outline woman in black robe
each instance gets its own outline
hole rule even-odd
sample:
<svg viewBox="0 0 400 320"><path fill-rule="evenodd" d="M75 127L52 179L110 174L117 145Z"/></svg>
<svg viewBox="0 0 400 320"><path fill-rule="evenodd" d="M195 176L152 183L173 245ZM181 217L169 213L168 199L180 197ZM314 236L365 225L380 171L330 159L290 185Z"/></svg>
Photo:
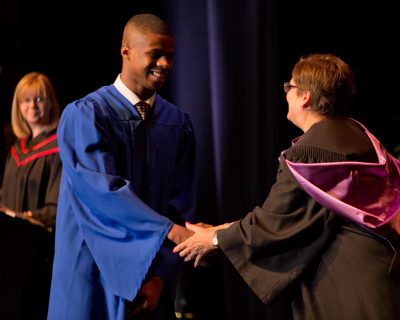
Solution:
<svg viewBox="0 0 400 320"><path fill-rule="evenodd" d="M2 260L0 267L0 319L46 319L51 274L52 262L54 251L54 240L53 236L61 171L61 162L59 156L56 131L59 119L59 107L53 86L47 76L36 72L32 72L24 76L19 82L16 87L12 104L12 126L14 133L18 139L12 147L6 161L0 196L0 225L0 252Z"/></svg>
<svg viewBox="0 0 400 320"><path fill-rule="evenodd" d="M286 160L296 163L340 163L349 162L378 163L377 152L366 133L366 129L356 122L344 116L355 92L354 76L348 65L336 56L315 54L300 59L293 69L291 81L283 84L289 107L287 118L305 133L281 156L276 181L263 205L256 207L241 220L215 227L205 228L193 225L188 227L197 233L175 248L186 261L195 259L195 267L210 250L218 248L223 252L258 297L267 304L283 298L291 312L287 319L346 320L391 320L400 319L400 270L398 261L399 251L399 214L378 228L371 228L344 217L320 204L303 189L288 167ZM362 196L373 186L364 184L355 190ZM398 190L393 186L393 192L398 194Z"/></svg>

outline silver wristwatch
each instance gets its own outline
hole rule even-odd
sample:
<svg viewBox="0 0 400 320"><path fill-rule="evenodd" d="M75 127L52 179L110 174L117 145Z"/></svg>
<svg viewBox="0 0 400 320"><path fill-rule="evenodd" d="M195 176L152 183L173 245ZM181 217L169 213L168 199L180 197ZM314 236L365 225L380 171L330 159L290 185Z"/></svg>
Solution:
<svg viewBox="0 0 400 320"><path fill-rule="evenodd" d="M213 248L216 249L220 246L219 245L217 234L218 233L214 232L212 239Z"/></svg>

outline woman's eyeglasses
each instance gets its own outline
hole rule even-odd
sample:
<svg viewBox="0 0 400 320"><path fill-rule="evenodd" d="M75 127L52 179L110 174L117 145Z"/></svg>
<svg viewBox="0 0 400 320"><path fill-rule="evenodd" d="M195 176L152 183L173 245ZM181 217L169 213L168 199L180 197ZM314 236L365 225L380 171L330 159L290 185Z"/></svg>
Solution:
<svg viewBox="0 0 400 320"><path fill-rule="evenodd" d="M46 97L42 97L38 96L33 98L28 97L20 101L20 104L27 104L31 102L34 102L36 104L44 104L42 103L46 102L47 98Z"/></svg>
<svg viewBox="0 0 400 320"><path fill-rule="evenodd" d="M289 83L291 82L284 82L283 85L284 92L287 94L290 90L292 88L296 88L298 87Z"/></svg>

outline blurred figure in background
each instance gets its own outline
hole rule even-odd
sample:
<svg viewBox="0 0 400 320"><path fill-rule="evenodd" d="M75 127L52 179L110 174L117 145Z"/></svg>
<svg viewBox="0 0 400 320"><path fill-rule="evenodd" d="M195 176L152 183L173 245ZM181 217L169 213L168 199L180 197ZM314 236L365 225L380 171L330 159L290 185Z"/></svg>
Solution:
<svg viewBox="0 0 400 320"><path fill-rule="evenodd" d="M59 156L56 131L60 113L59 106L53 86L47 76L35 71L24 76L17 85L14 94L12 105L12 128L17 140L12 147L6 161L0 197L0 229L0 253L3 261L0 267L0 305L0 319L46 319L51 275L51 269L54 250L54 239L53 235L61 173L61 162Z"/></svg>

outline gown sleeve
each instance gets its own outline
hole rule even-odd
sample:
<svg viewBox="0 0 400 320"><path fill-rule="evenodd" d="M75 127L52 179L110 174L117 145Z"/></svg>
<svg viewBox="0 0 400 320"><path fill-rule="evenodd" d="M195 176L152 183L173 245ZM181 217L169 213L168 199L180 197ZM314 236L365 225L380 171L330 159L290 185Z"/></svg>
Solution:
<svg viewBox="0 0 400 320"><path fill-rule="evenodd" d="M81 232L82 240L86 243L93 258L100 271L105 286L114 294L128 299L133 299L137 292L156 254L173 224L170 220L154 211L137 197L130 182L118 175L116 171L115 156L111 151L110 131L113 130L101 115L99 107L86 100L80 100L66 107L63 113L58 130L58 138L63 169L62 185L70 195L67 201L59 201L65 207L63 211L72 212Z"/></svg>
<svg viewBox="0 0 400 320"><path fill-rule="evenodd" d="M317 258L334 234L336 217L317 203L300 188L287 166L281 160L276 181L262 207L257 206L253 211L227 229L218 231L218 237L221 249L257 296L265 303L270 303L292 284L306 269L310 267L313 260ZM303 162L310 160L305 158Z"/></svg>
<svg viewBox="0 0 400 320"><path fill-rule="evenodd" d="M62 167L60 158L58 153L54 153L56 154L49 155L46 160L49 170L47 184L45 192L44 206L43 207L31 210L32 212L32 216L37 219L44 223L45 227L51 230L55 225L57 205L59 192L59 188L61 176Z"/></svg>

